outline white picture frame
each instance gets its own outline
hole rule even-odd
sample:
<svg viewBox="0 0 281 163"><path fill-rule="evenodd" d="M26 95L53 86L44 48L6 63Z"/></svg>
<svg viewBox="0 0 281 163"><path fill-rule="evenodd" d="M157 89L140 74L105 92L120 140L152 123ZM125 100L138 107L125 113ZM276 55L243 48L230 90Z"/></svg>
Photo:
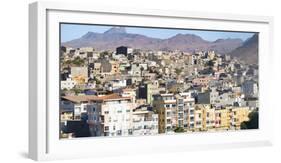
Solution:
<svg viewBox="0 0 281 163"><path fill-rule="evenodd" d="M271 83L273 78L270 70L274 67L274 54L272 53L273 27L273 18L265 16L236 15L230 14L196 12L124 8L109 6L97 6L94 4L82 3L36 2L29 5L29 158L36 160L42 160L65 159L87 157L104 157L109 156L141 153L181 151L187 150L242 147L271 145L273 142L273 118L274 106L269 102L273 94L270 94L274 89ZM58 124L59 124L58 110L59 100L59 90L58 86L59 80L59 74L58 70L59 62L59 22L69 22L69 21L77 23L87 23L116 24L144 26L149 23L149 26L168 27L175 27L201 29L251 31L260 32L259 47L260 99L260 128L256 130L228 132L200 133L135 137L95 138L80 138L69 140L60 140L58 136L59 130Z"/></svg>

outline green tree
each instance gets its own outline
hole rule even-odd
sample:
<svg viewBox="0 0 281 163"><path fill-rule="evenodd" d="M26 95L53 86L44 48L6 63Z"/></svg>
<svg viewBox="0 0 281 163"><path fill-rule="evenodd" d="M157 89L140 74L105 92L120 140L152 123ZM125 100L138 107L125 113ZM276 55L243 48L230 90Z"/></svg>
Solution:
<svg viewBox="0 0 281 163"><path fill-rule="evenodd" d="M213 67L214 65L214 61L211 60L207 62L206 65L206 66Z"/></svg>
<svg viewBox="0 0 281 163"><path fill-rule="evenodd" d="M180 127L177 127L174 131L174 132L179 133L185 132L184 128Z"/></svg>
<svg viewBox="0 0 281 163"><path fill-rule="evenodd" d="M71 64L71 60L67 60L66 62L65 60L65 64L70 65Z"/></svg>
<svg viewBox="0 0 281 163"><path fill-rule="evenodd" d="M75 94L76 95L77 95L82 92L82 90L78 88L73 88L72 90Z"/></svg>
<svg viewBox="0 0 281 163"><path fill-rule="evenodd" d="M105 56L109 56L109 52L108 51L104 51L100 53L100 58L105 58Z"/></svg>
<svg viewBox="0 0 281 163"><path fill-rule="evenodd" d="M99 79L95 78L96 84L101 84L101 81Z"/></svg>
<svg viewBox="0 0 281 163"><path fill-rule="evenodd" d="M254 111L250 113L248 117L249 117L249 121L246 121L241 123L241 127L239 128L244 129L258 129L259 127L259 115L258 111Z"/></svg>
<svg viewBox="0 0 281 163"><path fill-rule="evenodd" d="M143 76L144 67L141 66L140 71L141 69L141 76Z"/></svg>
<svg viewBox="0 0 281 163"><path fill-rule="evenodd" d="M175 71L176 74L179 75L181 74L182 70L183 69L176 68Z"/></svg>
<svg viewBox="0 0 281 163"><path fill-rule="evenodd" d="M84 65L85 61L78 56L72 61L72 65L73 64L77 66L79 66Z"/></svg>

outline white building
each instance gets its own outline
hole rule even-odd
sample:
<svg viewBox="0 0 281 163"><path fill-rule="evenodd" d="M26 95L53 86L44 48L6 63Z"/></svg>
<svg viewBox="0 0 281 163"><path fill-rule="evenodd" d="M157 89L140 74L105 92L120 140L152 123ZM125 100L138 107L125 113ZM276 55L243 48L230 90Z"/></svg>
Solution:
<svg viewBox="0 0 281 163"><path fill-rule="evenodd" d="M112 94L110 95L100 96L90 100L90 102L87 106L88 114L88 122L90 126L90 131L93 136L124 136L133 135L133 127L132 114L135 107L135 103L133 102L131 97L123 97L116 94Z"/></svg>
<svg viewBox="0 0 281 163"><path fill-rule="evenodd" d="M134 136L145 135L153 135L158 134L158 114L157 114L152 111L148 110L147 106L140 106L140 107L133 111L133 134Z"/></svg>
<svg viewBox="0 0 281 163"><path fill-rule="evenodd" d="M133 76L142 76L143 71L145 71L149 68L148 67L146 63L135 63L131 65L131 69L128 73Z"/></svg>
<svg viewBox="0 0 281 163"><path fill-rule="evenodd" d="M66 89L69 90L75 87L76 83L77 82L71 79L72 78L67 78L67 80L62 80L61 83L61 88L62 90Z"/></svg>
<svg viewBox="0 0 281 163"><path fill-rule="evenodd" d="M122 90L122 92L121 96L124 97L131 97L133 102L135 103L136 99L136 89L134 89L126 88Z"/></svg>
<svg viewBox="0 0 281 163"><path fill-rule="evenodd" d="M63 96L62 99L63 101L67 101L73 103L74 116L74 120L80 120L81 118L81 114L85 113L86 115L87 111L87 106L89 102L91 99L95 99L97 97L93 95L81 95L79 96Z"/></svg>
<svg viewBox="0 0 281 163"><path fill-rule="evenodd" d="M114 79L116 80L112 80L105 84L106 89L110 91L111 91L125 87L126 87L126 83L127 83L125 79L124 80Z"/></svg>

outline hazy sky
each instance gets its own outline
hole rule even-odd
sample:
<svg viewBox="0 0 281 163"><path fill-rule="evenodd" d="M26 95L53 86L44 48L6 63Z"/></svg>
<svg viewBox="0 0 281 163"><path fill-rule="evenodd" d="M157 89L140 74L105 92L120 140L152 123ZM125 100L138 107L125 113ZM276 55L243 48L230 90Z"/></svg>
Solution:
<svg viewBox="0 0 281 163"><path fill-rule="evenodd" d="M255 33L243 32L236 32L208 31L198 30L176 29L163 29L155 28L133 27L126 27L126 29L127 33L140 34L145 35L149 37L165 39L173 36L180 33L183 34L193 34L197 35L206 40L210 41L214 41L218 39L236 38L240 38L244 41L250 37ZM80 37L88 32L93 32L102 33L115 26L90 25L68 24L61 24L61 41L64 42L72 40Z"/></svg>

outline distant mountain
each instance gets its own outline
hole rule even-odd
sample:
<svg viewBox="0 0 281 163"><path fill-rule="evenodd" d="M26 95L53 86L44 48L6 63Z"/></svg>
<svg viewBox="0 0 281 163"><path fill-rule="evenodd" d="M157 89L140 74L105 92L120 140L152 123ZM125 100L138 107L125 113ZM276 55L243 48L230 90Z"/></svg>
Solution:
<svg viewBox="0 0 281 163"><path fill-rule="evenodd" d="M228 53L234 50L238 47L240 47L243 43L244 42L240 39L233 39L227 38L229 39L219 39L211 43L212 44L208 47L211 49L221 53L224 54Z"/></svg>
<svg viewBox="0 0 281 163"><path fill-rule="evenodd" d="M243 43L243 45L239 47L230 53L231 56L236 57L246 62L246 63L253 64L258 64L258 34L256 34L254 35Z"/></svg>
<svg viewBox="0 0 281 163"><path fill-rule="evenodd" d="M112 28L107 31L103 33L88 32L80 38L76 39L63 43L61 44L64 46L76 48L83 47L93 47L98 50L105 50L109 49L113 50L117 48L116 47L124 45L125 46L130 46L134 48L137 48L152 49L159 44L160 40L161 39L151 38L143 35L126 33L126 30L123 28L118 28L114 27L116 28Z"/></svg>
<svg viewBox="0 0 281 163"><path fill-rule="evenodd" d="M88 32L80 38L65 42L61 44L64 46L76 48L83 47L93 47L98 50L108 50L106 49L115 50L119 46L129 46L133 48L139 49L150 50L179 50L188 52L192 52L196 50L213 50L219 53L223 54L228 53L241 46L244 42L240 39L220 39L213 42L207 41L196 35L192 34L178 34L174 36L167 39L162 39L154 38L143 35L137 34L127 33L125 27L114 27L103 33Z"/></svg>
<svg viewBox="0 0 281 163"><path fill-rule="evenodd" d="M116 28L112 28L105 32L105 34L117 34L120 33L118 34L127 33L125 27L120 27Z"/></svg>

